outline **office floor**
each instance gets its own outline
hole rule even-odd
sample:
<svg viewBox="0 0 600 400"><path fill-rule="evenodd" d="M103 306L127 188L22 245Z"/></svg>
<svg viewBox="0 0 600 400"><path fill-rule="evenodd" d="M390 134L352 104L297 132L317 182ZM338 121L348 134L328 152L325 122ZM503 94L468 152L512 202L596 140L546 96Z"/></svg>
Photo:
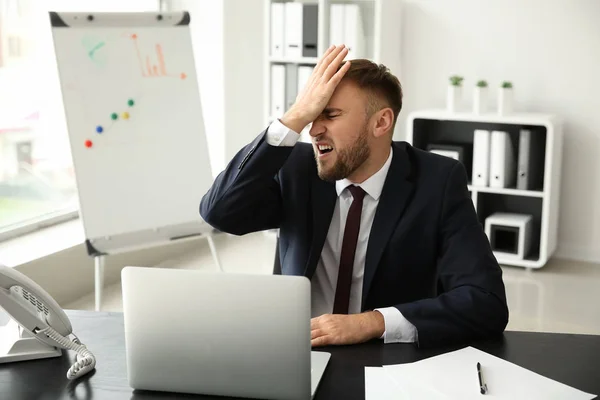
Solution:
<svg viewBox="0 0 600 400"><path fill-rule="evenodd" d="M600 334L600 265L561 260L552 260L542 269L530 271L515 267L503 267L510 314L508 330L595 334ZM257 233L240 237L225 235L219 237L215 240L223 268L227 272L244 272L260 274L271 274L273 265L275 244L275 236L263 233ZM203 240L195 251L157 265L161 267L188 269L203 269L216 271L217 267L212 258L208 245ZM121 288L120 283L105 287L103 302L103 311L122 311ZM94 294L91 293L74 302L64 306L68 309L94 310Z"/></svg>

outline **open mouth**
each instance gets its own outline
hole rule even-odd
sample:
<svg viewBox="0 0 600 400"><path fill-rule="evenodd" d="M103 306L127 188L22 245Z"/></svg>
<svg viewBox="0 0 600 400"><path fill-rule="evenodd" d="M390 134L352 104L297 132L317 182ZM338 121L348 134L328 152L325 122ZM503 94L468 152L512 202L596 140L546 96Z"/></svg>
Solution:
<svg viewBox="0 0 600 400"><path fill-rule="evenodd" d="M320 144L316 146L318 150L319 154L320 157L324 156L330 153L334 150L332 146L330 145Z"/></svg>

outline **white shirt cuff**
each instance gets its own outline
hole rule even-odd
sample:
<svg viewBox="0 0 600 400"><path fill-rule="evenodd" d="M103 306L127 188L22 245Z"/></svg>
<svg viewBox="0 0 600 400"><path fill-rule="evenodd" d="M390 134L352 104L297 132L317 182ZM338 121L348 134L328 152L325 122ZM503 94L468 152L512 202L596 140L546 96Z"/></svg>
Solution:
<svg viewBox="0 0 600 400"><path fill-rule="evenodd" d="M384 316L385 331L380 339L384 339L384 343L406 343L415 342L417 339L417 330L415 326L406 319L396 307L387 307L373 310L379 312Z"/></svg>
<svg viewBox="0 0 600 400"><path fill-rule="evenodd" d="M270 125L266 133L266 140L269 145L276 146L286 146L290 147L294 146L301 136L296 132L283 125L279 119L275 119Z"/></svg>

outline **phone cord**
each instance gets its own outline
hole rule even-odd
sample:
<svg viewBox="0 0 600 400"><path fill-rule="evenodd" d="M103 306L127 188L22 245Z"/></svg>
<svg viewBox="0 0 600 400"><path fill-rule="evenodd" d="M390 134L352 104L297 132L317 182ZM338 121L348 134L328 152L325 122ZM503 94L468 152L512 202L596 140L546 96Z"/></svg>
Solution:
<svg viewBox="0 0 600 400"><path fill-rule="evenodd" d="M77 362L73 364L67 373L67 378L71 380L82 376L95 368L96 362L95 356L89 351L85 345L81 344L77 338L74 340L64 337L51 327L48 327L39 331L55 341L63 348L76 351L77 355Z"/></svg>

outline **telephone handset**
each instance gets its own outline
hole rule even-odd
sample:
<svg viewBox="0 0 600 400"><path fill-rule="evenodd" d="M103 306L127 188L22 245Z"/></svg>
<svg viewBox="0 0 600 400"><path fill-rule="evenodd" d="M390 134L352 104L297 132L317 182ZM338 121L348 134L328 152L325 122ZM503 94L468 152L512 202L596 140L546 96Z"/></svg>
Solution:
<svg viewBox="0 0 600 400"><path fill-rule="evenodd" d="M69 338L72 333L72 326L67 316L55 300L41 287L27 276L13 269L0 264L0 306L24 329L40 341L50 346L77 351L77 361L67 372L67 379L75 379L87 373L95 368L96 360L93 354L79 340L73 333L73 339Z"/></svg>

